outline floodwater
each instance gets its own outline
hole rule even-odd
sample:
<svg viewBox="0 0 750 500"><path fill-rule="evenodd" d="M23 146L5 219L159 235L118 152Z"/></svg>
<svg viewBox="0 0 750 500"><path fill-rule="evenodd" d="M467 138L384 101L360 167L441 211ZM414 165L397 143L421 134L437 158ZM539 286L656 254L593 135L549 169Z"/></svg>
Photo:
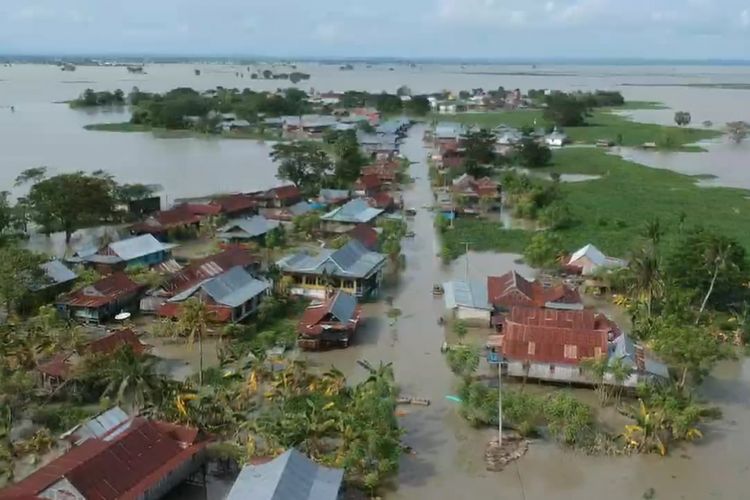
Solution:
<svg viewBox="0 0 750 500"><path fill-rule="evenodd" d="M433 498L574 499L607 497L612 500L638 499L651 487L659 499L746 499L750 465L750 361L724 362L704 384L706 398L721 407L725 417L706 427L706 438L666 457L639 456L624 458L587 457L544 443L534 443L525 457L502 473L487 473L483 466L484 447L493 431L470 429L457 415L455 404L444 398L454 390L456 381L438 350L446 335L436 320L443 312L442 301L431 296L432 284L466 275L466 260L460 259L447 268L441 264L430 212L421 210L410 224L418 236L403 243L407 264L398 284L386 292L403 314L392 326L385 317L386 304L367 305L368 321L350 349L309 355L310 361L324 367L334 364L354 379L365 375L356 360L392 361L402 392L433 400L431 407L409 408L400 421L406 430L405 440L417 454L403 457L397 488L386 496L395 499ZM0 186L9 190L20 170L46 164L53 172L106 169L123 182L160 183L169 199L267 187L275 182L275 169L267 157L268 146L251 141L208 139L157 139L150 135L84 131L83 124L126 119L124 111L93 113L72 110L54 102L73 98L86 88L105 89L138 87L148 91L163 91L177 86L274 88L281 83L236 78L239 67L201 64L202 76L194 76L193 65L147 65L148 75L129 75L124 68L81 67L74 73L63 73L51 66L19 65L0 68ZM750 68L644 67L543 67L535 75L530 67L519 67L397 66L393 72L382 66L342 72L331 66L301 65L299 69L314 75L303 88L393 90L405 83L416 92L477 87L588 89L619 89L630 99L655 100L692 113L694 123L750 119L750 110L736 104L748 101L749 91L679 87L640 87L621 84L750 82ZM645 153L642 161L655 166L718 176L717 182L750 188L750 173L746 173L747 145L736 154L732 144L719 143L707 153L690 155ZM414 128L402 148L405 155L420 162L411 166L416 183L404 192L406 205L419 207L432 202L420 127ZM515 263L518 256L469 253L468 275L478 278L515 268L531 272ZM638 119L669 123L674 110L637 112ZM507 74L472 74L472 70Z"/></svg>
<svg viewBox="0 0 750 500"><path fill-rule="evenodd" d="M145 75L129 74L124 67L80 67L74 72L62 72L56 66L20 64L0 69L0 188L11 190L16 175L28 167L47 166L51 172L104 169L123 182L139 182L164 185L167 201L212 193L266 188L275 183L275 171L268 157L269 146L252 141L205 138L158 139L147 133L121 133L86 131L81 127L91 123L125 121L129 116L125 109L87 111L70 109L60 102L74 98L87 88L106 90L120 88L127 92L135 86L145 91L164 91L180 86L206 89L218 86L272 90L290 83L277 80L250 80L249 75L266 66L247 67L213 64L179 64L147 65ZM370 68L358 64L354 71L339 71L336 65L299 64L298 69L311 74L311 79L299 84L302 89L392 91L404 84L416 92L477 88L550 88L566 90L618 89L629 99L659 101L674 109L630 112L638 120L670 124L675 110L691 111L694 125L709 119L718 126L732 120L750 120L750 109L737 103L750 102L750 91L679 86L689 84L750 83L750 67L584 66L492 66L422 65L412 68L406 65L374 65ZM710 153L692 155L643 153L643 161L650 165L718 175L728 185L750 188L750 175L745 175L748 145L739 150L731 144L721 142L710 147ZM200 77L194 74L196 68L201 70ZM277 71L286 71L290 68L273 68Z"/></svg>
<svg viewBox="0 0 750 500"><path fill-rule="evenodd" d="M420 210L409 226L416 232L416 238L404 241L406 267L397 286L384 292L403 313L393 324L383 315L389 306L382 304L367 305L367 320L349 349L307 354L309 361L324 368L334 364L354 380L366 376L356 360L392 362L402 393L430 399L430 407L402 407L408 413L400 419L406 433L404 440L417 454L402 457L397 489L386 493L386 499L442 498L494 498L528 500L599 498L605 495L612 500L639 499L650 488L655 489L657 499L747 499L747 472L750 466L750 361L724 362L705 383L703 391L707 399L721 407L725 417L706 427L706 438L694 445L672 450L671 456L591 457L564 450L553 444L534 441L525 457L501 473L491 473L484 470L483 452L494 431L472 429L458 417L455 404L444 398L455 390L457 382L439 351L446 334L437 324L437 318L444 313L442 300L431 295L432 284L450 279L482 279L488 275L515 269L531 278L535 271L517 262L517 255L470 252L468 259L460 258L447 267L442 265L430 211ZM416 126L401 149L413 161L420 161L411 167L416 183L403 192L408 206L421 206L431 200L421 127Z"/></svg>

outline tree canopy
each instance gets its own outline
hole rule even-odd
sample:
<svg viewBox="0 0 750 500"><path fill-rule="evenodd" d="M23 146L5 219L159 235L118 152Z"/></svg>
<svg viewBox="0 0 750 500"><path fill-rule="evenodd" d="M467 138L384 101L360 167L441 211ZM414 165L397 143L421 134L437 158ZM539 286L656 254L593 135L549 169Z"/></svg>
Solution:
<svg viewBox="0 0 750 500"><path fill-rule="evenodd" d="M310 142L294 142L292 143L278 143L274 145L271 155L272 159L278 163L278 177L283 180L288 180L308 194L316 194L325 180L333 172L333 166L329 157L318 143Z"/></svg>
<svg viewBox="0 0 750 500"><path fill-rule="evenodd" d="M67 243L69 243L72 233L79 229L111 221L115 210L114 189L116 185L109 176L99 173L89 174L79 171L46 178L36 177L27 197L30 219L41 226L44 232L50 233L59 229L65 233ZM19 180L25 178L23 173Z"/></svg>

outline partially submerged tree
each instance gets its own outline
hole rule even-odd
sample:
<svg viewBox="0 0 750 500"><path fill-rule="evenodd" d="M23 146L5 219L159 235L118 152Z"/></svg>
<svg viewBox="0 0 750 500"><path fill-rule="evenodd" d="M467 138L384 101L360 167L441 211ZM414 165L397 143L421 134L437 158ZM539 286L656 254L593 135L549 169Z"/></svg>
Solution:
<svg viewBox="0 0 750 500"><path fill-rule="evenodd" d="M33 182L27 198L32 220L41 226L47 234L59 229L65 233L66 244L70 243L71 236L76 230L111 221L115 207L115 199L113 195L114 184L111 178L103 175L87 174L82 171L43 178L44 172L37 172L31 177L27 171L16 180L22 182L29 179Z"/></svg>
<svg viewBox="0 0 750 500"><path fill-rule="evenodd" d="M8 315L13 313L21 300L34 290L39 288L45 284L47 280L46 276L41 266L46 260L43 256L15 246L5 246L0 249L0 299L5 307Z"/></svg>
<svg viewBox="0 0 750 500"><path fill-rule="evenodd" d="M316 194L325 180L332 172L333 166L328 156L319 144L311 142L295 142L291 143L278 143L274 145L271 154L272 159L278 163L278 169L277 178L290 181L306 193L311 195Z"/></svg>
<svg viewBox="0 0 750 500"><path fill-rule="evenodd" d="M675 113L674 118L675 123L679 126L685 126L690 124L691 120L691 113L683 111L679 111Z"/></svg>

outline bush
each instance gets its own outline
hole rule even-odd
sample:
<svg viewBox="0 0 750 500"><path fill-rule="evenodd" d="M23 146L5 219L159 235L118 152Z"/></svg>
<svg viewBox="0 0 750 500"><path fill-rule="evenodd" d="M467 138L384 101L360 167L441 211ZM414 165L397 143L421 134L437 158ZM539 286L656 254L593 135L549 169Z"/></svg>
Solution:
<svg viewBox="0 0 750 500"><path fill-rule="evenodd" d="M49 406L42 406L33 410L30 418L33 423L47 428L54 433L60 433L68 430L90 417L92 412L79 407L66 405L61 407Z"/></svg>

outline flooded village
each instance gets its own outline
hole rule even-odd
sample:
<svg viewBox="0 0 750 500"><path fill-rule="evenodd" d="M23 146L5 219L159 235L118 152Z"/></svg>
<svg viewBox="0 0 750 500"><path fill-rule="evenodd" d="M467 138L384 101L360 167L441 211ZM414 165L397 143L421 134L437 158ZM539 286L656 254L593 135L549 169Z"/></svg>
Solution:
<svg viewBox="0 0 750 500"><path fill-rule="evenodd" d="M58 104L59 113L90 113L77 127L93 141L148 140L151 148L203 148L201 173L192 178L193 166L140 176L54 166L13 172L19 179L5 203L8 215L2 259L3 299L0 460L5 498L277 498L273 492L288 488L290 498L578 498L606 494L614 498L743 498L750 438L747 396L750 384L744 347L748 337L748 198L745 190L699 186L696 178L635 163L642 155L711 155L695 151L694 143L729 141L731 132L719 126L676 126L631 120L657 106L607 88L575 91L546 86L541 75L533 87L505 90L496 75L489 84L431 92L396 86L384 93L333 84L334 91L265 88L262 68L245 91L211 85L211 69L202 68L172 87L132 89L122 109L95 102L88 107ZM242 166L226 171L218 159L226 147ZM152 68L145 64L135 76L145 79ZM100 97L116 89L96 87Z"/></svg>

